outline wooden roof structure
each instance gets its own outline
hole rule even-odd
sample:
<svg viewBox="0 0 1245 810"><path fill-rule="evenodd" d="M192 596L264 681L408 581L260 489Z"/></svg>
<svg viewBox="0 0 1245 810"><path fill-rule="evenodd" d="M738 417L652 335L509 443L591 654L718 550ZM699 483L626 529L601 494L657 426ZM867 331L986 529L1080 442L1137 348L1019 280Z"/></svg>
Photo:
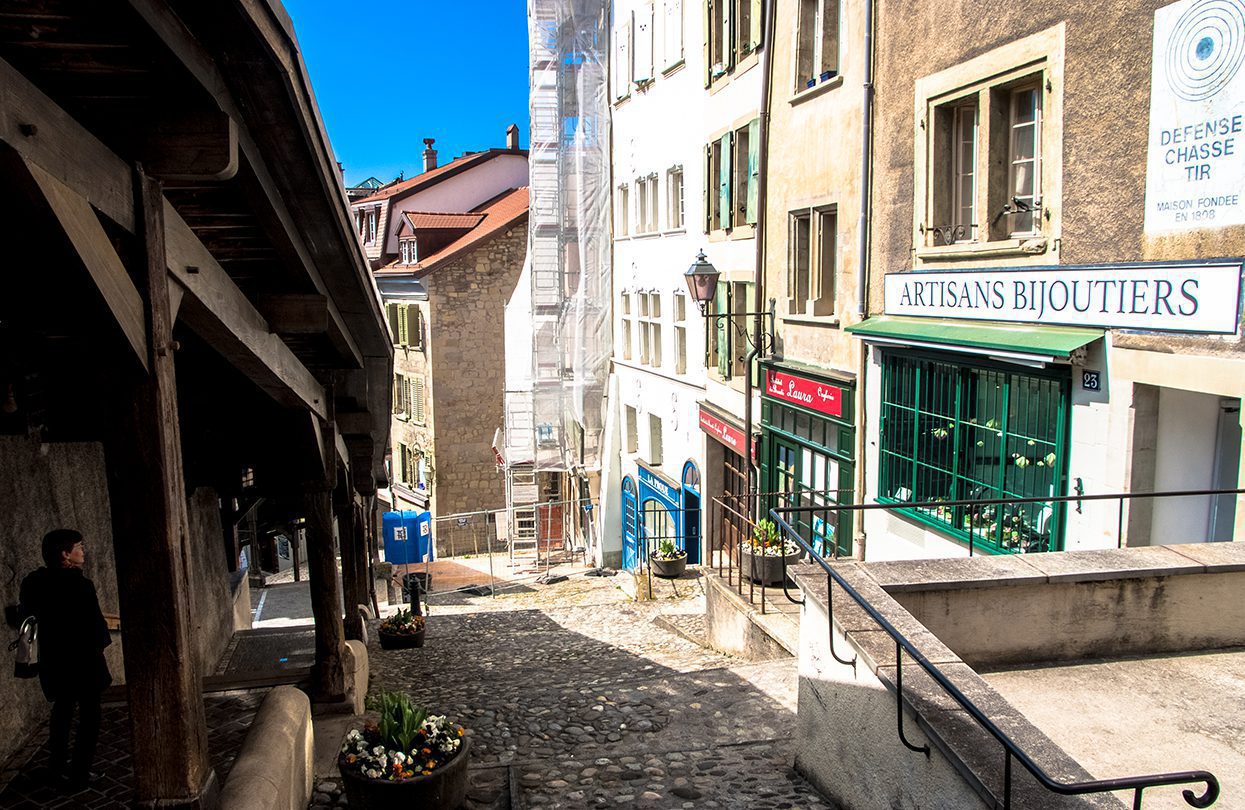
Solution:
<svg viewBox="0 0 1245 810"><path fill-rule="evenodd" d="M45 442L88 441L103 444L104 467L95 486L108 489L138 806L214 808L220 791L209 760L191 596L189 493L209 487L221 502L223 538L237 564L237 515L263 501L276 520L298 521L307 537L317 657L309 690L318 702L340 702L346 697L345 638L363 635L356 605L367 602L368 546L377 536L375 489L386 484L393 350L373 277L350 221L348 205L288 15L276 0L8 0L0 6L0 340L0 432ZM334 554L341 549L341 588Z"/></svg>
<svg viewBox="0 0 1245 810"><path fill-rule="evenodd" d="M98 237L112 229L124 236L141 230L134 213L134 165L161 183L168 231L166 239L178 319L282 406L305 408L320 419L334 415L360 490L384 484L392 349L367 265L349 221L348 206L287 13L275 2L233 2L16 0L0 8L0 139L33 174L39 188L54 186L88 203L103 225L83 224ZM123 333L133 336L139 326L132 287L118 275L109 305Z"/></svg>

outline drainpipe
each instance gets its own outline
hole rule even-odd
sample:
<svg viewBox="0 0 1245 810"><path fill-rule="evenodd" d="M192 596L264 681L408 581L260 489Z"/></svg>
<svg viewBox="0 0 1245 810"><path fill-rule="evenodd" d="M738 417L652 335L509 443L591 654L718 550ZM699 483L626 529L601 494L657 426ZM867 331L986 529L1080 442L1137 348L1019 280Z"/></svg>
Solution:
<svg viewBox="0 0 1245 810"><path fill-rule="evenodd" d="M754 314L754 345L745 360L745 399L744 408L746 465L748 470L749 504L753 515L759 519L759 502L755 496L759 489L753 459L752 399L755 386L753 364L764 345L764 291L768 145L776 0L766 0L763 15L764 38L761 65L761 100L758 125L758 153L757 220L754 231L755 245L754 296L752 307Z"/></svg>
<svg viewBox="0 0 1245 810"><path fill-rule="evenodd" d="M856 279L856 314L862 320L867 314L868 275L870 234L871 164L873 113L873 70L874 0L865 0L865 27L863 43L864 66L861 152L861 196L858 226L858 267ZM853 498L854 503L863 503L866 483L867 441L864 429L856 431L855 454L857 461ZM860 349L856 414L866 414L864 404L868 365L868 349L862 342ZM857 554L861 560L865 558L867 539L863 526L854 521L853 532L856 537Z"/></svg>

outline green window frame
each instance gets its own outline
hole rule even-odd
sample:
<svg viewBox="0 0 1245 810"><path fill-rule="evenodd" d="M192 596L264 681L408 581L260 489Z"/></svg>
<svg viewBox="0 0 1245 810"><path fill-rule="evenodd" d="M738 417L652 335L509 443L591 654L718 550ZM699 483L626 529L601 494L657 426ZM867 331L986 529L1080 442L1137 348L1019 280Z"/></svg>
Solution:
<svg viewBox="0 0 1245 810"><path fill-rule="evenodd" d="M851 426L784 404L762 399L762 465L761 476L763 491L769 494L765 509L775 507L784 496L791 506L827 506L826 512L797 512L788 514L788 521L799 534L817 547L819 539L825 556L834 556L833 544L838 544L838 556L851 556L853 552L853 520L851 511L832 512L833 504L853 504L854 460L854 431Z"/></svg>
<svg viewBox="0 0 1245 810"><path fill-rule="evenodd" d="M966 364L920 354L887 352L883 354L878 502L891 503L1039 497L1060 495L1066 488L1071 383L1066 371L1032 371L985 363ZM1021 553L1063 549L1063 503L1040 502L1029 504L916 508L900 510L979 551Z"/></svg>

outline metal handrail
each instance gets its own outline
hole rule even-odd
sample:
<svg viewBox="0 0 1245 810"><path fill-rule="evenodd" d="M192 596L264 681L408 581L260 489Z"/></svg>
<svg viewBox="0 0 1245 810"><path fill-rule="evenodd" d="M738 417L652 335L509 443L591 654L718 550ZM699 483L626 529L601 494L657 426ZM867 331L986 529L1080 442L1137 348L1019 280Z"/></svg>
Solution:
<svg viewBox="0 0 1245 810"><path fill-rule="evenodd" d="M1205 783L1207 790L1200 796L1189 789L1182 790L1183 799L1192 807L1203 808L1211 806L1219 798L1220 786L1216 777L1208 771L1198 770L1067 783L1058 781L1045 772L1019 745L951 682L948 677L843 578L824 558L813 552L812 548L775 509L770 509L769 516L784 533L790 535L828 575L836 583L896 642L897 663L897 696L900 737L907 748L929 755L929 746L916 747L904 737L902 699L902 652L906 651L939 686L1004 747L1006 754L1004 773L1004 809L1011 808L1011 763L1014 758L1047 790L1064 795L1080 795L1125 790L1134 790L1134 810L1141 809L1142 792L1145 788L1181 784ZM805 508L790 508L783 511L805 511ZM833 640L833 624L831 620L829 631ZM1201 492L1167 494L1213 494ZM829 600L831 588L827 588L827 596ZM1104 496L1084 496L1088 499ZM960 503L985 503L980 501Z"/></svg>

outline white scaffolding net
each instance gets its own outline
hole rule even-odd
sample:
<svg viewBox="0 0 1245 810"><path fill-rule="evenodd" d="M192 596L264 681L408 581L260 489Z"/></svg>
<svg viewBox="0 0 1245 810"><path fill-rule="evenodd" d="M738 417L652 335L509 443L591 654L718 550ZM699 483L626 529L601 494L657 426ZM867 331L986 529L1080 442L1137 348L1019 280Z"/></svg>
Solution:
<svg viewBox="0 0 1245 810"><path fill-rule="evenodd" d="M507 463L529 465L536 471L591 471L599 469L610 342L609 126L607 85L608 3L603 0L529 0L530 94L530 192L528 272L531 298L516 298L507 314L508 367L520 373L507 375Z"/></svg>

